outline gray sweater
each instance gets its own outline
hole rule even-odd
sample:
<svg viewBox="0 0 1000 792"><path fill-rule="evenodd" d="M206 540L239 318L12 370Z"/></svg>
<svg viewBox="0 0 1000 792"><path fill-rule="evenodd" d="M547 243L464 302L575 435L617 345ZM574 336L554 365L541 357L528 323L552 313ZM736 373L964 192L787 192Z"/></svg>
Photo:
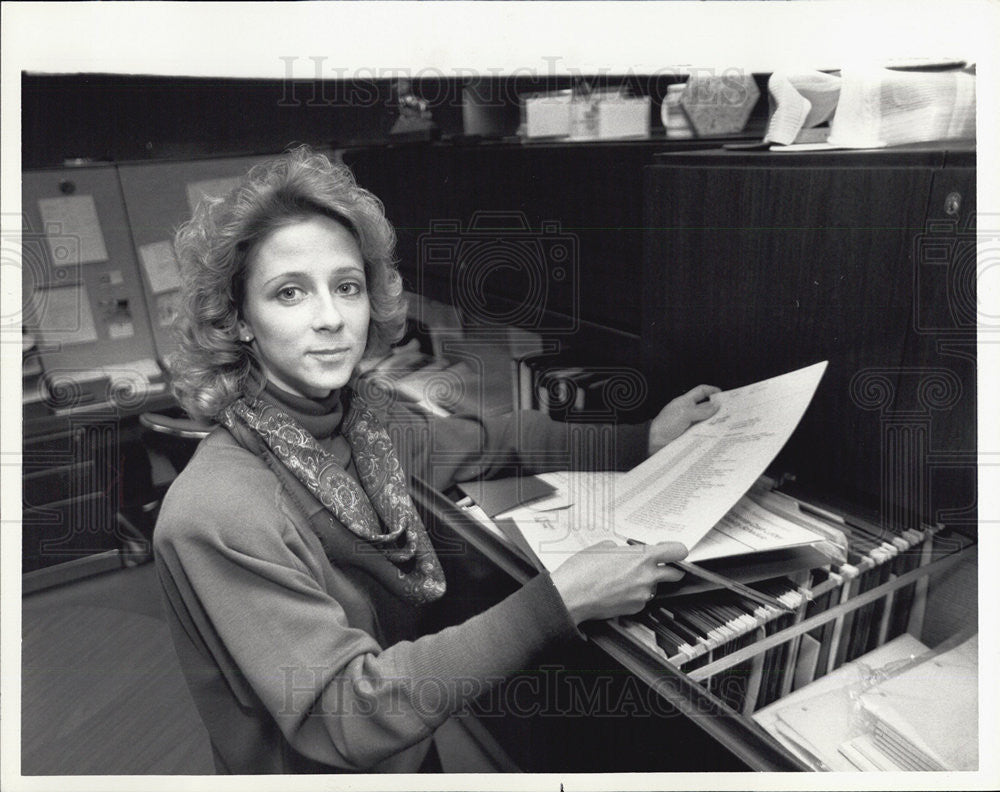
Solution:
<svg viewBox="0 0 1000 792"><path fill-rule="evenodd" d="M399 640L397 627L412 606L395 599L380 583L345 558L330 562L304 518L302 503L310 510L323 508L307 492L289 493L263 460L240 446L221 428L204 440L165 498L154 536L155 559L178 657L212 743L217 770L230 773L357 772L417 772L436 728L477 694L529 664L544 645L576 635L576 629L548 574L541 574L501 602L461 624L409 640ZM580 466L573 448L582 448L580 429L528 411L497 419L429 418L406 408L393 408L385 417L404 468L443 489L455 481L493 473L513 463L537 471ZM622 470L642 459L649 426L615 427L613 457L602 461Z"/></svg>

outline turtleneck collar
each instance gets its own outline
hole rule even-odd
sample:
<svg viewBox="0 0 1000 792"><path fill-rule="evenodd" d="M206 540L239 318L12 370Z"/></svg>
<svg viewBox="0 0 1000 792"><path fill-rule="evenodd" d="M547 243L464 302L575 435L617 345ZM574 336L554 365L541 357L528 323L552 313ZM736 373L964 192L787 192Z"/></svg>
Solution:
<svg viewBox="0 0 1000 792"><path fill-rule="evenodd" d="M296 420L319 441L327 440L339 431L344 414L341 390L336 390L324 399L319 400L307 398L290 393L268 381L260 397L264 401L278 406Z"/></svg>

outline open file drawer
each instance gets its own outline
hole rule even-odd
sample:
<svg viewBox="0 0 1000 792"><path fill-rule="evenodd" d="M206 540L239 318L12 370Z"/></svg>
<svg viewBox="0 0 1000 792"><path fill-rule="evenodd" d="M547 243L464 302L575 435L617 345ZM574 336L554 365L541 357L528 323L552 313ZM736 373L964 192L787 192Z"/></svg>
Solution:
<svg viewBox="0 0 1000 792"><path fill-rule="evenodd" d="M636 617L582 625L591 646L604 661L603 670L617 669L629 675L662 704L643 723L642 733L654 735L659 729L669 730L675 742L679 722L690 732L699 732L743 768L762 771L812 770L812 766L754 722L753 713L835 669L906 631L932 646L975 627L976 547L969 539L941 528L927 529L909 549L879 563L850 565L853 569L831 570L785 583L799 600L794 612L766 614L751 604L745 608L756 616L753 626L724 635L713 635L714 645L693 657L668 650L654 628L659 599ZM416 487L417 504L430 516L433 538L446 536L465 544L467 556L480 555L518 584L535 575L534 569L514 547L430 488ZM658 760L641 768L628 766L626 758L609 753L598 766L609 771L688 769L693 757L685 755L683 768L676 753L664 750ZM719 764L719 758L704 752L695 764L705 770L732 769ZM802 658L809 641L818 643L820 652L808 652L816 661ZM571 766L547 766L543 759L541 768L569 771L585 769ZM716 596L715 606L736 606L735 602L721 603L728 593ZM565 711L568 718L589 713ZM696 623L703 613L688 620Z"/></svg>

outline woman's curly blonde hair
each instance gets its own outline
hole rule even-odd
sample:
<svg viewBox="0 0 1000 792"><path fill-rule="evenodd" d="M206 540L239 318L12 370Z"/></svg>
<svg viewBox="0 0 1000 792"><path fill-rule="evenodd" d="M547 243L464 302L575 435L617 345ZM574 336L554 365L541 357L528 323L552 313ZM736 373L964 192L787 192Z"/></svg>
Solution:
<svg viewBox="0 0 1000 792"><path fill-rule="evenodd" d="M264 383L263 371L249 344L239 342L237 327L241 314L249 254L271 231L317 213L339 221L354 233L364 260L371 316L365 356L382 355L402 336L407 311L401 281L394 257L395 233L386 218L382 204L373 194L358 186L350 170L303 146L252 168L227 197L202 200L191 219L179 228L173 241L182 272L181 300L174 328L179 347L169 360L172 390L181 404L194 418L213 418L234 399L261 391Z"/></svg>

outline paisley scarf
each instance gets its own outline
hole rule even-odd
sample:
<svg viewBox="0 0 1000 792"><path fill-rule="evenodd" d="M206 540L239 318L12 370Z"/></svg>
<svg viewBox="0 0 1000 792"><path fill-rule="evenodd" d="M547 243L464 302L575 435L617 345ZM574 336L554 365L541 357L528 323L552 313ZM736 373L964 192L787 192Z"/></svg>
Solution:
<svg viewBox="0 0 1000 792"><path fill-rule="evenodd" d="M260 399L238 399L223 410L218 419L239 441L265 458L282 480L289 473L325 507L327 518L309 521L334 566L355 563L376 576L392 593L418 605L439 599L445 591L444 574L424 526L408 492L406 477L388 433L376 415L353 393L340 430L350 447L361 485L345 471L338 459L323 449L313 435L281 408ZM345 546L344 527L358 539ZM354 558L344 558L346 546Z"/></svg>

